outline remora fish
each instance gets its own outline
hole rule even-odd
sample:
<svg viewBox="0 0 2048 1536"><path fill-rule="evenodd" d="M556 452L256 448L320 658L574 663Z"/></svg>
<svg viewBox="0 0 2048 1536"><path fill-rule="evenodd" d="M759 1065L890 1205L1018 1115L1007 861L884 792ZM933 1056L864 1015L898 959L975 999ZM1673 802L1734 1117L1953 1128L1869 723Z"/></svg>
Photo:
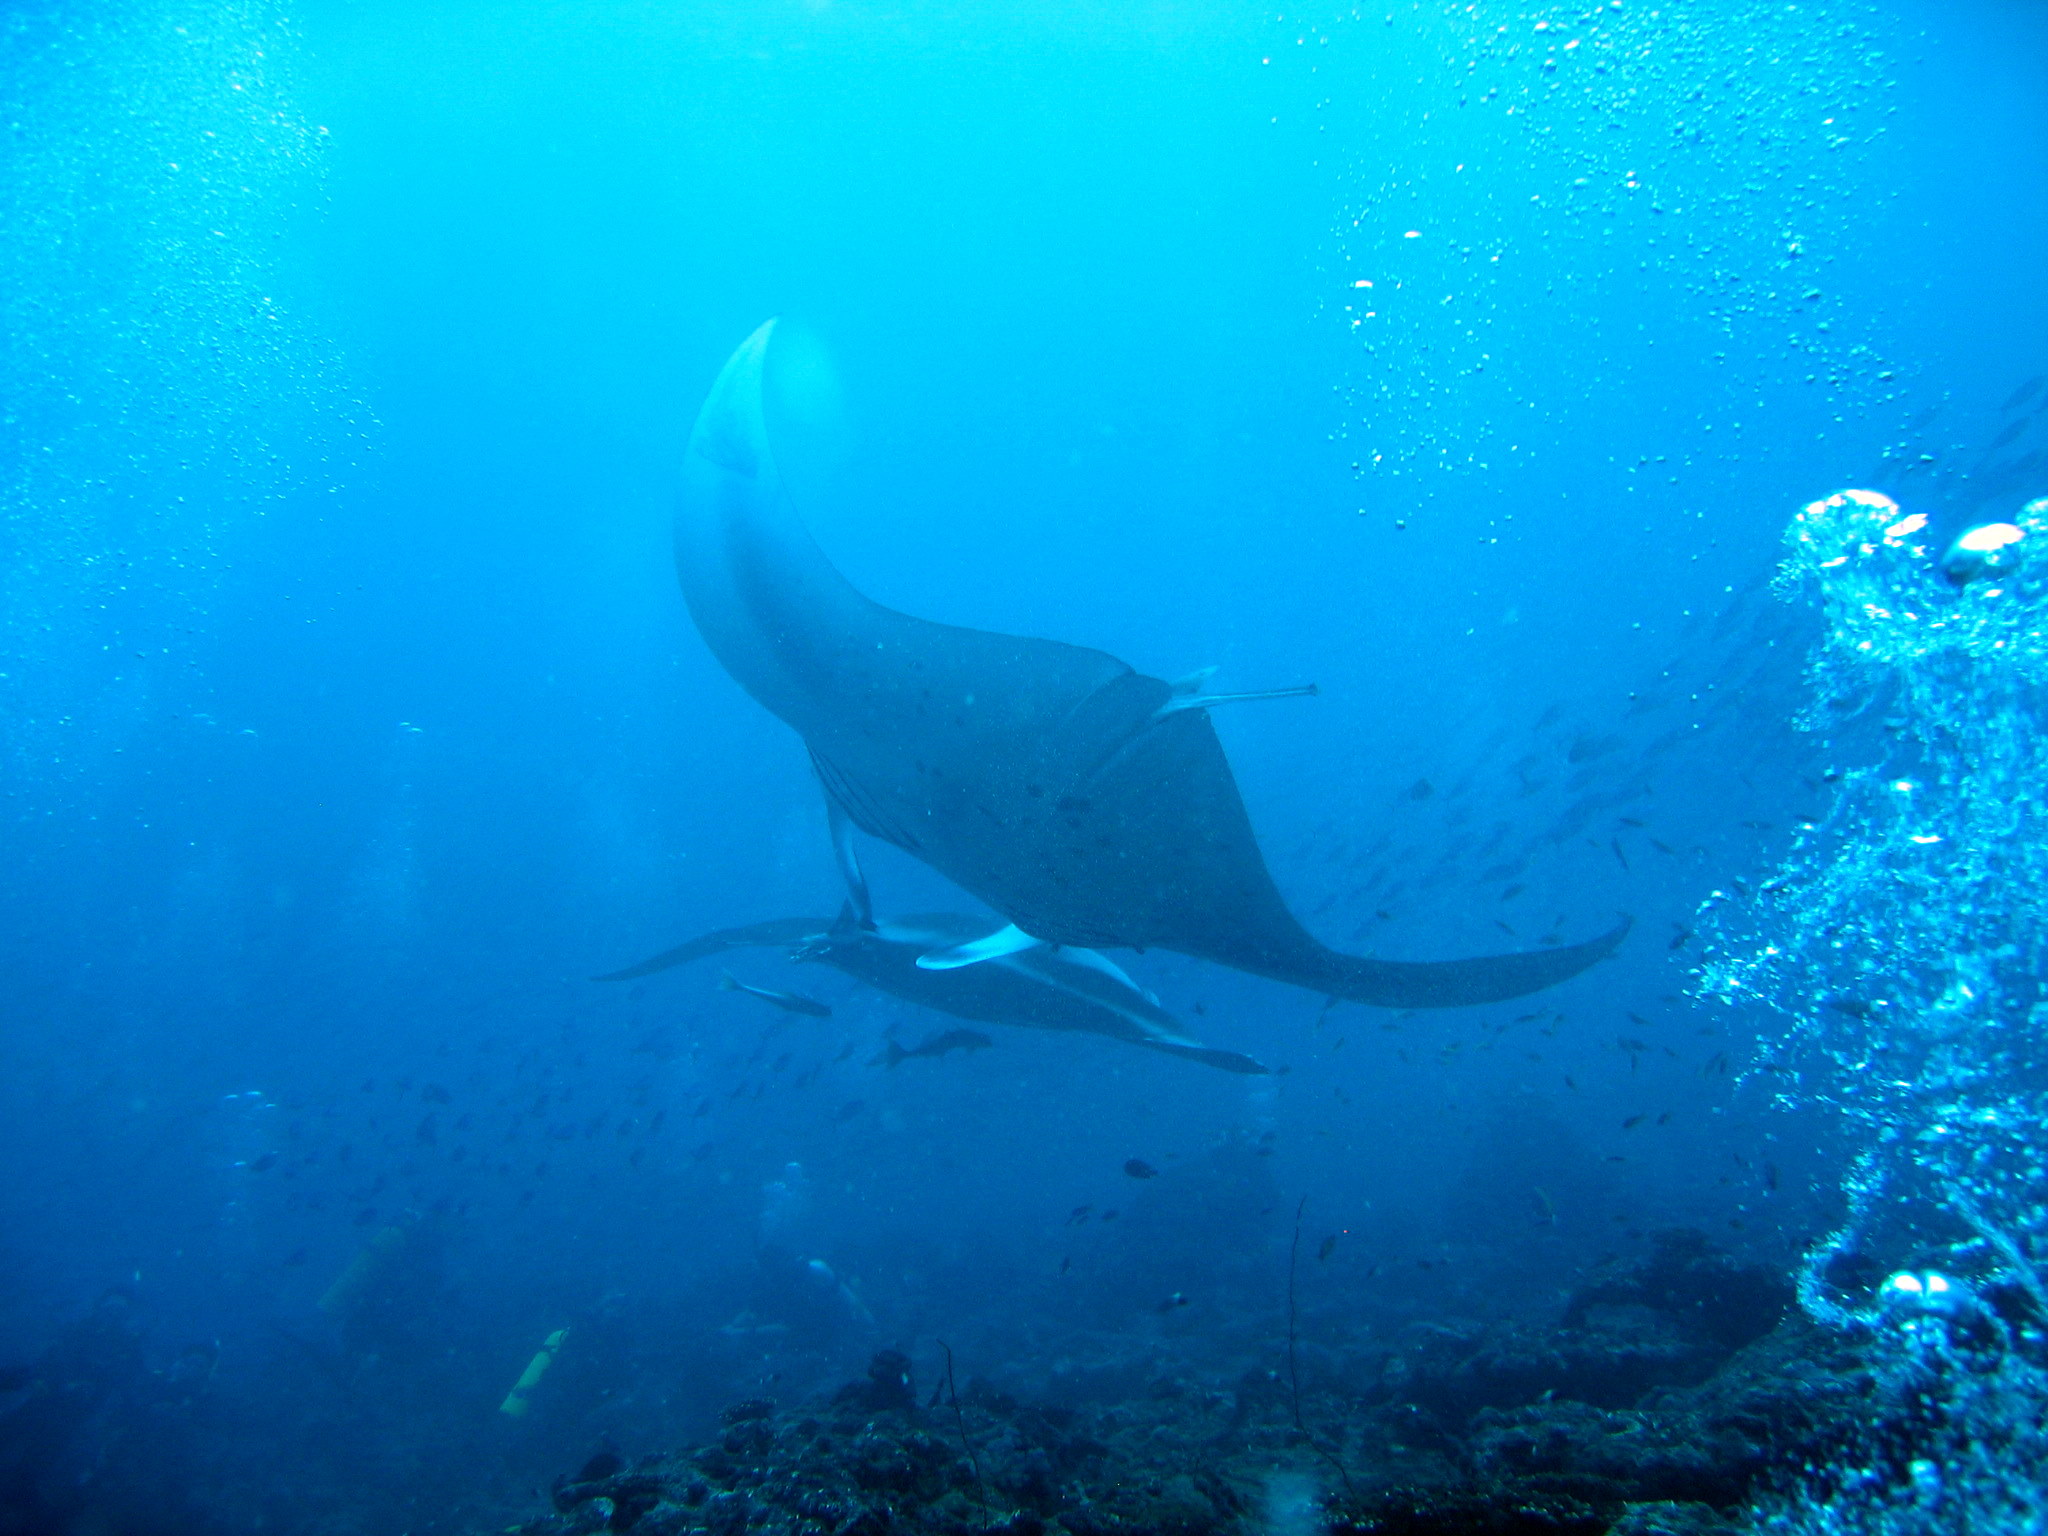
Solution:
<svg viewBox="0 0 2048 1536"><path fill-rule="evenodd" d="M737 991L763 1000L782 1010L814 1017L831 1017L830 1006L800 994L773 990L741 982L728 971L721 973L719 984L721 990Z"/></svg>
<svg viewBox="0 0 2048 1536"><path fill-rule="evenodd" d="M1207 1047L1187 1035L1176 1018L1110 960L1086 950L1041 948L1003 956L982 965L941 972L919 967L918 956L986 931L987 922L955 914L931 914L863 925L851 900L836 921L801 918L781 919L709 933L627 969L595 978L604 981L631 980L736 948L780 947L797 960L826 964L901 999L972 1021L1049 1030L1098 1034L1237 1073L1264 1074L1269 1069L1246 1055Z"/></svg>
<svg viewBox="0 0 2048 1536"><path fill-rule="evenodd" d="M853 588L820 552L785 490L765 431L760 387L773 321L740 346L715 382L692 434L674 540L681 586L697 627L724 667L754 698L802 734L825 789L843 864L851 860L846 821L924 861L1010 920L920 957L926 968L964 966L1035 946L1166 948L1354 1001L1393 1007L1460 1006L1517 997L1572 977L1615 949L1628 925L1576 946L1445 962L1387 962L1330 951L1297 923L1273 885L1207 710L1238 695L1204 695L1202 674L1170 685L1097 650L928 622L881 607Z"/></svg>
<svg viewBox="0 0 2048 1536"><path fill-rule="evenodd" d="M929 1037L914 1047L906 1048L892 1040L888 1042L884 1053L871 1064L882 1064L892 1069L911 1058L929 1058L938 1059L955 1050L969 1053L990 1048L994 1042L986 1035L972 1029L956 1028Z"/></svg>

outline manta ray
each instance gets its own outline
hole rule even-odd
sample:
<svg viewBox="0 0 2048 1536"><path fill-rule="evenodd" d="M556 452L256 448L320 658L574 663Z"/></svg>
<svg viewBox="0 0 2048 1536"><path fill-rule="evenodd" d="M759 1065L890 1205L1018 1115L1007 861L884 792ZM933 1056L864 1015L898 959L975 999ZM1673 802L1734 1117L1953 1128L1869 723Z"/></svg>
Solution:
<svg viewBox="0 0 2048 1536"><path fill-rule="evenodd" d="M1086 949L1039 947L1000 956L970 967L935 970L918 966L919 956L965 942L987 931L987 922L951 913L921 915L880 922L861 919L851 901L836 920L786 918L714 931L624 970L593 978L602 982L631 980L737 948L780 948L794 960L826 964L901 999L969 1020L1038 1029L1094 1033L1241 1074L1265 1074L1269 1069L1249 1056L1205 1046L1188 1036L1177 1019L1109 959Z"/></svg>
<svg viewBox="0 0 2048 1536"><path fill-rule="evenodd" d="M1208 709L1249 695L1207 694L1205 673L1174 683L1142 674L1112 655L1082 646L935 623L882 607L854 588L822 554L792 502L777 468L763 417L762 383L773 320L739 346L712 387L691 435L673 540L682 591L697 627L715 656L746 692L802 736L824 789L843 869L852 867L852 827L910 853L1008 919L998 932L935 945L916 962L927 970L959 967L1041 946L1164 948L1358 1003L1406 1008L1483 1004L1527 994L1574 976L1614 950L1629 924L1575 946L1446 961L1395 961L1341 954L1318 941L1290 913L1267 868Z"/></svg>

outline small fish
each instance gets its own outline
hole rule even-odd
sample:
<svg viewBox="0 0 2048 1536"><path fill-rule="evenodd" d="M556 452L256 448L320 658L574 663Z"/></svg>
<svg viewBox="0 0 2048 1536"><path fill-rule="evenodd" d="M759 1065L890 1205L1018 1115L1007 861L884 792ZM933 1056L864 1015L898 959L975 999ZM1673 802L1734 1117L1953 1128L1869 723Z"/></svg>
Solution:
<svg viewBox="0 0 2048 1536"><path fill-rule="evenodd" d="M1610 848L1625 871L1630 869L1628 861L1618 839L1610 839Z"/></svg>
<svg viewBox="0 0 2048 1536"><path fill-rule="evenodd" d="M739 981L729 972L721 972L719 989L740 992L760 999L786 1011L814 1017L831 1017L831 1011L829 1006L806 996L759 987Z"/></svg>
<svg viewBox="0 0 2048 1536"><path fill-rule="evenodd" d="M1155 1178L1159 1175L1159 1170L1141 1159L1131 1157L1123 1166L1123 1171L1131 1178L1143 1180Z"/></svg>
<svg viewBox="0 0 2048 1536"><path fill-rule="evenodd" d="M1531 1187L1539 1209L1538 1225L1557 1226L1557 1213L1553 1202L1544 1189L1540 1187Z"/></svg>
<svg viewBox="0 0 2048 1536"><path fill-rule="evenodd" d="M1327 1260L1335 1250L1338 1240L1338 1234L1332 1234L1325 1237L1320 1245L1316 1256L1319 1261Z"/></svg>
<svg viewBox="0 0 2048 1536"><path fill-rule="evenodd" d="M1671 940L1668 947L1672 951L1683 949L1693 936L1693 930L1688 928L1680 927Z"/></svg>
<svg viewBox="0 0 2048 1536"><path fill-rule="evenodd" d="M1504 902L1512 899L1524 891L1526 887L1521 882L1510 885L1503 890L1500 900Z"/></svg>
<svg viewBox="0 0 2048 1536"><path fill-rule="evenodd" d="M1062 1258L1058 1273L1064 1275L1070 1272L1072 1265L1072 1260L1071 1256L1066 1256Z"/></svg>
<svg viewBox="0 0 2048 1536"><path fill-rule="evenodd" d="M913 1047L905 1048L893 1041L888 1042L884 1053L869 1064L884 1064L892 1069L904 1061L913 1058L941 1058L955 1050L970 1053L992 1047L993 1041L981 1032L964 1028L945 1031L931 1036Z"/></svg>
<svg viewBox="0 0 2048 1536"><path fill-rule="evenodd" d="M1658 839L1652 837L1647 839L1656 850L1668 856L1677 856L1674 848Z"/></svg>
<svg viewBox="0 0 2048 1536"><path fill-rule="evenodd" d="M1646 826L1645 822L1637 818L1624 816L1619 819L1621 825L1640 830Z"/></svg>
<svg viewBox="0 0 2048 1536"><path fill-rule="evenodd" d="M1632 1054L1646 1052L1649 1048L1645 1042L1627 1037L1617 1037L1617 1044L1620 1048Z"/></svg>
<svg viewBox="0 0 2048 1536"><path fill-rule="evenodd" d="M1067 1217L1066 1224L1071 1226L1084 1222L1091 1213L1093 1209L1092 1205L1084 1204L1073 1208Z"/></svg>
<svg viewBox="0 0 2048 1536"><path fill-rule="evenodd" d="M1118 1219L1119 1212L1113 1208L1104 1210L1100 1215L1099 1220L1106 1223Z"/></svg>
<svg viewBox="0 0 2048 1536"><path fill-rule="evenodd" d="M1643 1122L1647 1118L1645 1114L1638 1113L1627 1118L1622 1123L1622 1130L1631 1130Z"/></svg>
<svg viewBox="0 0 2048 1536"><path fill-rule="evenodd" d="M1435 792L1434 787L1428 779L1424 778L1416 781L1407 792L1407 797L1412 800L1419 801L1431 798Z"/></svg>
<svg viewBox="0 0 2048 1536"><path fill-rule="evenodd" d="M856 1099L847 1102L840 1108L835 1117L839 1123L844 1123L856 1117L865 1107L865 1100Z"/></svg>
<svg viewBox="0 0 2048 1536"><path fill-rule="evenodd" d="M2021 383L2007 398L2000 408L2001 413L2017 410L2031 400L2048 380L2048 375L2037 375Z"/></svg>
<svg viewBox="0 0 2048 1536"><path fill-rule="evenodd" d="M1185 1293L1176 1291L1159 1303L1156 1310L1162 1314L1169 1313L1177 1309L1189 1305L1190 1299Z"/></svg>

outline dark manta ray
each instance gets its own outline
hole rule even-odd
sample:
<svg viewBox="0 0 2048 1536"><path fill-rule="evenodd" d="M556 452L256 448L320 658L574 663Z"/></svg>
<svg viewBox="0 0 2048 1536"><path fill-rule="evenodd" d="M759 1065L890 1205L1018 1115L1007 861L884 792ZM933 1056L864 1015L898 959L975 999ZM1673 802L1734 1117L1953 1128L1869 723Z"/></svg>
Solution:
<svg viewBox="0 0 2048 1536"><path fill-rule="evenodd" d="M851 857L843 820L916 856L1011 920L1011 928L922 957L927 968L963 965L1037 944L1170 949L1353 1001L1393 1007L1460 1006L1517 997L1572 977L1615 949L1628 925L1576 947L1442 962L1394 962L1343 955L1320 944L1290 914L1270 876L1206 708L1229 699L1143 675L1111 655L1078 646L937 624L883 608L854 589L822 555L787 495L766 438L760 387L773 321L740 346L714 384L691 438L675 540L681 586L696 624L721 663L754 698L803 735L833 811L843 863Z"/></svg>
<svg viewBox="0 0 2048 1536"><path fill-rule="evenodd" d="M776 920L710 933L625 970L596 978L602 981L631 980L735 948L782 947L795 959L827 964L896 997L965 1019L1023 1027L1099 1034L1238 1073L1263 1074L1268 1069L1248 1056L1206 1047L1186 1036L1178 1021L1109 960L1084 949L1042 947L1001 956L968 968L933 970L918 967L918 956L986 934L988 923L954 914L932 914L863 925L851 903L836 922L803 918Z"/></svg>

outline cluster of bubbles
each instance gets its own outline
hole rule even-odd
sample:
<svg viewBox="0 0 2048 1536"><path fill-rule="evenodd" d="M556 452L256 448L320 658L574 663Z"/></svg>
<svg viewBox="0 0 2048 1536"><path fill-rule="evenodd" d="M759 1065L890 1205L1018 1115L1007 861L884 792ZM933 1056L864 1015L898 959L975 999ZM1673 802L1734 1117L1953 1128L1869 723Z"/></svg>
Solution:
<svg viewBox="0 0 2048 1536"><path fill-rule="evenodd" d="M1803 725L1868 745L1864 765L1836 772L1832 810L1808 827L1770 880L1711 912L1701 990L1765 1018L1761 1064L1786 1106L1830 1112L1855 1146L1842 1227L1808 1253L1799 1292L1810 1315L1866 1340L1882 1402L1869 1436L1769 1516L1769 1528L1797 1533L2037 1529L2048 1523L2048 1291L2039 1270L2048 1232L2048 744L2048 498L1942 543L1926 522L1875 491L1845 491L1807 506L1791 524L1781 590L1818 598L1824 630L1809 667L1816 701Z"/></svg>
<svg viewBox="0 0 2048 1536"><path fill-rule="evenodd" d="M1842 301L1836 261L1869 211L1869 163L1892 110L1886 41L1870 8L1819 0L1802 4L1616 0L1532 6L1468 1L1387 9L1360 5L1341 21L1296 20L1300 55L1374 103L1370 120L1352 123L1350 92L1319 108L1347 154L1345 200L1330 267L1338 291L1330 301L1366 355L1351 402L1370 474L1482 469L1530 446L1530 432L1558 403L1557 355L1601 356L1588 385L1659 362L1645 340L1675 335L1722 362L1723 399L1698 398L1703 418L1734 426L1790 378L1812 388L1814 409L1829 415L1895 396L1905 387L1877 352L1881 343Z"/></svg>
<svg viewBox="0 0 2048 1536"><path fill-rule="evenodd" d="M111 4L20 6L0 18L0 116L9 166L0 197L0 489L0 718L12 743L33 739L42 768L66 749L51 721L165 659L164 636L179 633L178 610L201 606L232 550L227 535L317 470L310 440L338 417L333 354L290 302L278 254L318 196L321 131L296 112L286 75L295 37L273 0L111 0ZM135 620L140 596L164 595L170 608Z"/></svg>

